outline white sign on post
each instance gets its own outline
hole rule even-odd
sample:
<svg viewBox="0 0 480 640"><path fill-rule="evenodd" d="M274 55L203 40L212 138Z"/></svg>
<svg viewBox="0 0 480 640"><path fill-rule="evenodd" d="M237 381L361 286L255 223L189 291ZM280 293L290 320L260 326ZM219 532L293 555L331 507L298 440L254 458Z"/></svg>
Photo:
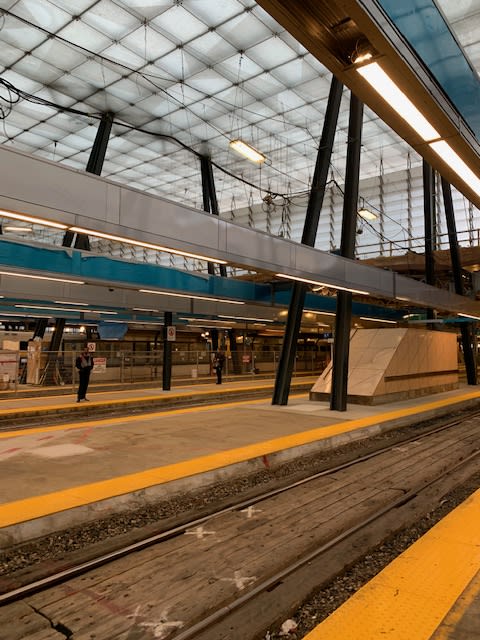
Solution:
<svg viewBox="0 0 480 640"><path fill-rule="evenodd" d="M167 341L175 341L176 339L176 327L174 326L167 326Z"/></svg>
<svg viewBox="0 0 480 640"><path fill-rule="evenodd" d="M87 343L88 351L91 352L91 353L96 351L96 343L92 342L88 342L90 343Z"/></svg>

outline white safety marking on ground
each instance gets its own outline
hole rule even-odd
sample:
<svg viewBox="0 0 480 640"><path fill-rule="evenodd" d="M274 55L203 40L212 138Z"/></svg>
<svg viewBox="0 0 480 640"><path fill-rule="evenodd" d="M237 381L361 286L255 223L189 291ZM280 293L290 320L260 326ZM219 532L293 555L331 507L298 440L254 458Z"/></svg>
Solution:
<svg viewBox="0 0 480 640"><path fill-rule="evenodd" d="M94 449L82 445L72 444L60 444L58 445L54 445L47 447L41 447L25 452L29 454L45 458L58 458L85 454L94 452Z"/></svg>
<svg viewBox="0 0 480 640"><path fill-rule="evenodd" d="M250 506L245 509L241 510L241 513L245 513L247 514L247 518L251 518L257 513L261 513L264 511L260 509L256 509L254 506Z"/></svg>
<svg viewBox="0 0 480 640"><path fill-rule="evenodd" d="M159 620L152 622L139 622L138 618L143 617L141 613L142 605L138 605L135 611L132 615L126 616L129 618L133 618L134 626L148 628L153 632L153 637L161 640L169 635L172 629L178 629L184 627L184 622L180 621L169 621L168 618L169 609L166 609L160 613Z"/></svg>
<svg viewBox="0 0 480 640"><path fill-rule="evenodd" d="M194 529L190 529L185 531L185 535L194 535L199 539L203 539L205 536L210 535L214 535L217 533L214 531L209 531L203 528L203 526L199 526Z"/></svg>
<svg viewBox="0 0 480 640"><path fill-rule="evenodd" d="M243 590L247 586L254 583L258 578L255 576L242 576L241 571L234 571L234 578L221 578L220 580L234 583L238 590Z"/></svg>

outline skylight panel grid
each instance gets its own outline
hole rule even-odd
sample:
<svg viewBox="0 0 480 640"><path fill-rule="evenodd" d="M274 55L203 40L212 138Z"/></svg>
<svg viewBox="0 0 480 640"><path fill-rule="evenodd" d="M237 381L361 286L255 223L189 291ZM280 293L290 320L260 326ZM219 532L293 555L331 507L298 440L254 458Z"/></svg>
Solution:
<svg viewBox="0 0 480 640"><path fill-rule="evenodd" d="M57 34L62 37L62 38L91 52L98 53L102 51L107 47L112 44L112 39L105 34L87 25L81 18L70 23Z"/></svg>
<svg viewBox="0 0 480 640"><path fill-rule="evenodd" d="M114 40L119 40L124 36L132 31L138 24L139 20L130 13L122 9L119 5L115 4L109 0L99 0L92 5L89 11L85 14L83 18L85 22L97 30L109 36Z"/></svg>
<svg viewBox="0 0 480 640"><path fill-rule="evenodd" d="M149 24L144 24L122 38L123 45L140 57L145 60L152 61L174 50L176 46L174 42L166 36L160 33Z"/></svg>
<svg viewBox="0 0 480 640"><path fill-rule="evenodd" d="M237 49L246 51L258 43L268 39L272 34L271 30L250 12L244 13L222 25L219 26L216 30L222 37L233 45Z"/></svg>
<svg viewBox="0 0 480 640"><path fill-rule="evenodd" d="M70 14L49 1L43 2L40 6L37 0L19 0L13 8L15 14L42 27L48 31L55 32L65 26L71 19Z"/></svg>
<svg viewBox="0 0 480 640"><path fill-rule="evenodd" d="M183 44L197 37L208 30L204 22L195 17L193 14L186 10L180 5L175 5L152 20L152 24L158 27L160 31L166 34L175 34L174 41L178 44Z"/></svg>
<svg viewBox="0 0 480 640"><path fill-rule="evenodd" d="M105 65L94 59L90 59L78 65L71 71L71 75L81 79L94 87L103 89L107 86L117 81L122 77L120 73L111 69L108 65Z"/></svg>

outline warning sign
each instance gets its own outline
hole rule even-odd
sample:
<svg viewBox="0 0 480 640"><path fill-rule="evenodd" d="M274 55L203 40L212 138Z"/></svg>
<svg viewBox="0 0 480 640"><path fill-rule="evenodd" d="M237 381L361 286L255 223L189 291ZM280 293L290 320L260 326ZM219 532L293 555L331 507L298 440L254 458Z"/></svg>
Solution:
<svg viewBox="0 0 480 640"><path fill-rule="evenodd" d="M93 368L92 373L102 373L106 372L107 364L107 358L105 357L94 357L93 360L94 364Z"/></svg>
<svg viewBox="0 0 480 640"><path fill-rule="evenodd" d="M174 326L167 326L167 341L175 341L176 339L176 327Z"/></svg>
<svg viewBox="0 0 480 640"><path fill-rule="evenodd" d="M88 351L91 352L91 353L96 351L96 343L94 342L88 342L87 345Z"/></svg>

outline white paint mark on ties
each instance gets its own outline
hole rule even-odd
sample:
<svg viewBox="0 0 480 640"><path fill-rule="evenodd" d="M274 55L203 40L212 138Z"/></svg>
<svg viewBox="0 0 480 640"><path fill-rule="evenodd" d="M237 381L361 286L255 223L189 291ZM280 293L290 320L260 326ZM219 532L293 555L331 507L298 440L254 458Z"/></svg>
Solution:
<svg viewBox="0 0 480 640"><path fill-rule="evenodd" d="M223 581L230 582L234 583L238 590L243 590L247 586L254 583L258 578L255 576L242 576L241 571L234 571L234 578L222 578L219 580Z"/></svg>
<svg viewBox="0 0 480 640"><path fill-rule="evenodd" d="M248 519L252 518L256 513L262 513L263 510L259 509L257 509L253 506L250 506L245 509L241 510L241 513L246 513Z"/></svg>
<svg viewBox="0 0 480 640"><path fill-rule="evenodd" d="M141 612L142 605L137 605L134 613L127 616L131 620L133 617L134 626L151 629L154 638L156 638L160 640L170 635L170 631L181 628L185 625L183 621L174 621L168 620L169 608L166 609L161 612L157 621L147 622L139 622L138 619L144 617Z"/></svg>
<svg viewBox="0 0 480 640"><path fill-rule="evenodd" d="M187 530L185 531L185 535L195 535L198 539L202 539L206 536L210 535L214 535L217 533L214 531L209 531L204 529L203 526L199 526L194 529Z"/></svg>

